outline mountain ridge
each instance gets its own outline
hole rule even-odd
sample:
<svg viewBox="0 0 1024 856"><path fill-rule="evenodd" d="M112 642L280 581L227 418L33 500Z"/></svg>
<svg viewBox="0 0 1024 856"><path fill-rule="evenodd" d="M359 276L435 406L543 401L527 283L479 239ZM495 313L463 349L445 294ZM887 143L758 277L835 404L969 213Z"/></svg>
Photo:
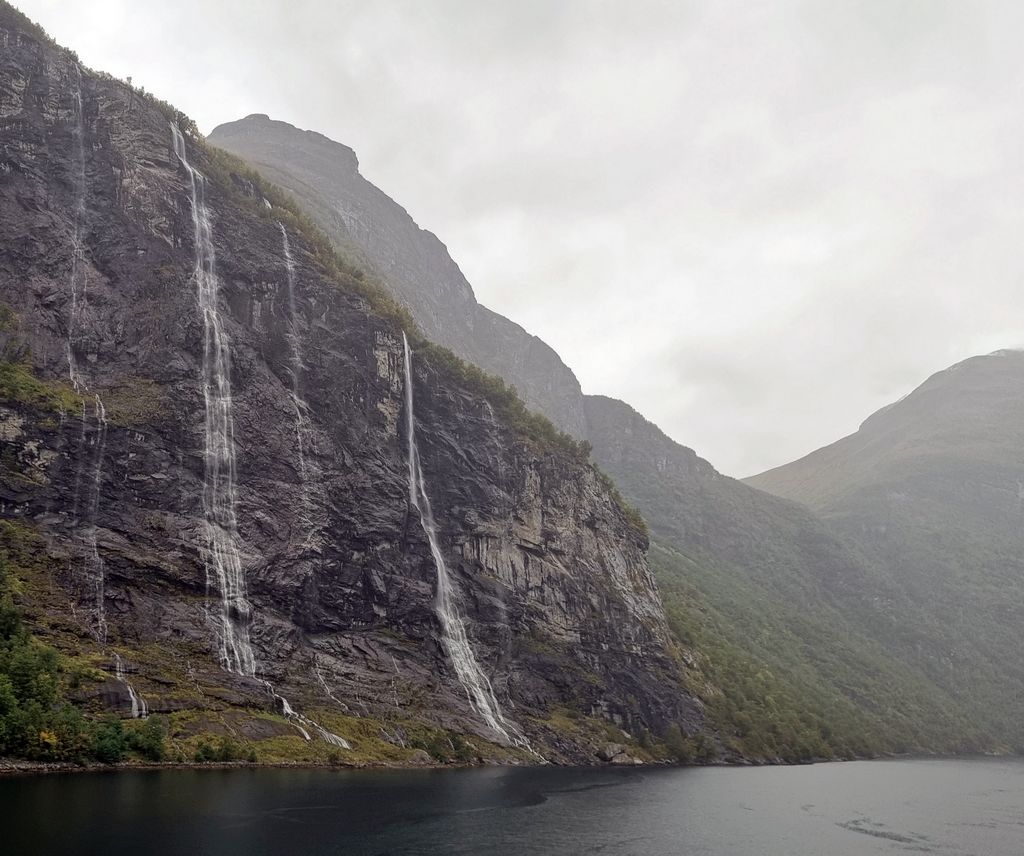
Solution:
<svg viewBox="0 0 1024 856"><path fill-rule="evenodd" d="M871 602L890 595L884 573L800 504L781 499L722 475L692 450L675 442L624 402L598 395L580 395L575 384L565 391L582 410L583 437L591 444L594 459L648 522L653 536L652 557L677 638L711 645L713 650L696 653L704 671L716 675L722 692L705 694L725 743L742 756L789 759L923 749L989 748L991 736L972 727L949 692L905 662L885 663L871 636L876 623L885 628L892 619ZM308 163L303 152L304 134L286 123L274 124L266 140L259 139L267 124L243 119L214 129L210 141L271 170L284 186L295 192L300 185L290 171L302 174ZM522 336L508 340L486 339L490 355L482 364L522 390L528 401L558 423L558 412L550 409L543 394L530 394L534 376L506 369L528 341ZM404 302L406 290L420 291L406 304L419 322L423 304L435 305L429 279L410 280L394 291ZM318 210L355 204L321 189L312 199L296 196L315 220ZM318 221L339 247L361 239L358 233L324 218ZM461 304L442 304L452 317L427 319L457 328L468 324ZM775 638L780 651L749 643L750 634ZM476 359L470 347L456 339L451 346L466 360ZM779 675L770 689L753 677L769 670ZM757 722L742 709L763 704L763 719ZM748 670L752 676L741 689L731 676ZM786 698L785 710L772 709L769 698ZM700 632L710 614L716 615L714 631ZM852 602L858 606L856 622L843 611ZM382 285L391 285L383 271Z"/></svg>
<svg viewBox="0 0 1024 856"><path fill-rule="evenodd" d="M400 765L537 761L599 763L596 751L612 742L619 764L665 752L656 739L673 728L694 736L704 730L703 706L689 691L685 650L670 636L645 553L646 539L598 471L569 445L537 428L506 389L405 328L408 316L332 250L285 195L240 161L205 143L185 115L119 81L83 68L9 5L0 1L0 347L0 509L0 681L5 707L0 751L43 760L117 760L141 741L173 759ZM7 646L36 653L37 683L54 691L42 699L8 678ZM504 741L481 711L499 706L517 739ZM473 671L482 671L493 689L486 705L468 691ZM443 585L456 604L457 620L436 595ZM413 501L413 435L419 487Z"/></svg>
<svg viewBox="0 0 1024 856"><path fill-rule="evenodd" d="M341 249L380 275L413 313L425 336L513 384L529 406L544 413L561 429L580 439L586 436L579 380L548 345L513 322L477 302L471 286L441 240L432 232L419 226L402 206L363 177L358 170L358 159L352 149L313 131L305 131L262 114L252 114L244 119L217 126L209 136L210 142L254 163L273 181L298 196L309 213ZM297 147L296 139L315 144ZM288 170L281 169L282 161L290 158ZM291 156L300 150L301 160Z"/></svg>
<svg viewBox="0 0 1024 856"><path fill-rule="evenodd" d="M1024 734L1010 715L1024 691L1018 620L1024 613L1024 517L1024 351L1004 350L968 358L932 375L909 394L866 418L858 431L800 459L747 480L749 484L801 503L822 517L838 535L859 548L871 560L888 569L895 594L886 608L901 619L885 640L892 650L917 662L936 681L969 699L980 717L992 716L1011 745L1024 745Z"/></svg>

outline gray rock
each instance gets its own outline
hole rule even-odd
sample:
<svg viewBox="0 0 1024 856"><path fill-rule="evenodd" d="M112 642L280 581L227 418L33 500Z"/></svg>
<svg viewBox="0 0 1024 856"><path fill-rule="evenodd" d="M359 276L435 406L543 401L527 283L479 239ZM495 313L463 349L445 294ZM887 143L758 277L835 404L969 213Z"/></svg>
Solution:
<svg viewBox="0 0 1024 856"><path fill-rule="evenodd" d="M613 743L608 743L601 747L596 754L599 759L606 762L611 762L617 757L622 756L627 752L627 747L621 744Z"/></svg>
<svg viewBox="0 0 1024 856"><path fill-rule="evenodd" d="M357 158L353 150L322 135L258 114L216 127L209 137L212 143L254 162L267 176L296 195L313 218L340 248L381 277L409 309L427 336L475 364L502 377L517 388L527 404L549 416L561 429L581 438L587 434L579 381L550 346L518 325L477 302L471 286L436 235L419 227L402 207L359 174Z"/></svg>
<svg viewBox="0 0 1024 856"><path fill-rule="evenodd" d="M299 709L330 708L352 715L403 718L494 738L470 705L442 646L433 602L437 568L408 496L400 330L362 295L357 284L334 281L300 232L290 234L296 272L294 328L305 352L299 388L307 409L306 482L297 458L289 338L292 328L278 215L255 198L252 184L222 173L199 142L188 140L189 160L209 177L206 199L213 215L223 323L230 342L239 543L252 614L250 631L259 671ZM167 114L121 82L81 71L81 128L85 158L80 270L89 287L70 339L88 396L63 416L22 402L4 402L5 445L33 474L0 481L3 514L26 521L43 536L55 578L76 608L60 621L78 629L77 649L97 651L97 596L103 602L108 638L127 649L160 653L134 657L133 684L143 695L152 690L146 669L160 679L166 709L175 709L174 692L215 710L276 707L261 681L221 672L216 661L216 591L209 606L204 562L202 329L193 280L193 235L187 175L172 153ZM416 354L414 379L420 449L442 544L475 654L506 711L553 760L590 761L593 748L538 726L557 708L597 712L637 733L678 722L695 731L702 722L702 706L685 691L645 553L646 545L590 464L539 445L497 419L491 405L427 353ZM20 318L19 341L39 377L65 385L78 182L77 68L70 54L20 33L18 14L0 5L0 37L7 39L0 67L0 151L7 167L0 179L0 297ZM106 404L108 426L102 432L92 396Z"/></svg>

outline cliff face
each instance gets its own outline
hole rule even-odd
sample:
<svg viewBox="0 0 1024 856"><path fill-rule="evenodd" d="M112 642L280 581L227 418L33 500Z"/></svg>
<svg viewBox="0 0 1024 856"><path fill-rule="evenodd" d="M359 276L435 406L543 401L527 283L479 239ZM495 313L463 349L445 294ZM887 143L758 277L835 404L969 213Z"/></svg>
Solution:
<svg viewBox="0 0 1024 856"><path fill-rule="evenodd" d="M418 228L399 206L359 176L354 152L321 136L257 114L216 128L210 140L252 162L289 189L338 245L367 261L426 329L449 331L448 344L464 357L502 375L545 415L593 445L593 458L644 516L656 542L652 555L678 638L712 646L705 661L731 705L720 705L718 721L728 743L753 756L798 758L816 755L993 745L962 717L967 707L948 686L939 684L915 662L878 643L897 632L899 618L890 607L900 594L882 566L871 560L805 508L725 476L691 450L675 442L627 404L603 396L580 395L577 383L565 383L562 362L517 327L487 328L481 322L484 313L441 243ZM760 728L780 716L800 725ZM768 687L761 678L771 672L775 683ZM438 273L427 276L409 275L420 269Z"/></svg>
<svg viewBox="0 0 1024 856"><path fill-rule="evenodd" d="M286 710L281 697L355 743L385 740L401 755L423 723L499 742L468 698L444 643L435 599L439 569L410 496L402 332L365 297L329 274L291 218L187 135L181 155L202 175L215 257L196 259L203 225L193 215L189 170L174 149L168 111L116 81L79 69L71 56L41 39L9 6L0 6L0 301L4 302L1 503L11 529L44 544L47 571L25 599L36 629L67 653L111 673L114 653L127 660L129 681L154 712L188 710L248 739L295 732L272 717L242 716L240 708ZM426 356L412 355L417 440L440 544L475 658L508 717L539 752L559 761L593 758L586 729L560 727L559 710L619 723L629 731L701 728L700 706L680 688L681 672L644 553L646 545L589 464L524 437L498 419L488 401ZM253 668L220 669L217 649L229 624L250 639ZM84 703L128 707L127 680L82 690ZM451 299L473 299L453 263L449 272L425 268L424 275L451 278ZM222 597L236 553L244 589ZM215 285L213 306L203 305L202 281ZM383 230L371 245L384 254L392 234Z"/></svg>
<svg viewBox="0 0 1024 856"><path fill-rule="evenodd" d="M411 311L428 338L448 347L471 362L502 377L515 386L529 406L546 414L559 428L579 438L586 436L581 387L572 372L548 345L519 326L478 303L466 278L436 235L419 227L404 209L360 174L354 151L313 131L304 131L258 113L214 128L209 141L254 163L269 179L292 192L335 243L378 274Z"/></svg>

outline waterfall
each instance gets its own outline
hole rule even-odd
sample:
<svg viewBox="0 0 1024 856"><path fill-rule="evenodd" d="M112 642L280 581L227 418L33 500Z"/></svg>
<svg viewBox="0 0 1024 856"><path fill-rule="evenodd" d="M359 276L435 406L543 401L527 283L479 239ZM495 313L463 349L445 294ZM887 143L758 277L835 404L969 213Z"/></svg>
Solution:
<svg viewBox="0 0 1024 856"><path fill-rule="evenodd" d="M442 629L442 645L451 662L472 706L495 734L506 744L528 745L517 727L504 717L491 685L477 662L467 635L465 624L455 605L452 585L440 546L436 525L427 492L415 435L411 350L403 332L409 497L411 504L418 510L422 527L427 537L437 571L436 610Z"/></svg>
<svg viewBox="0 0 1024 856"><path fill-rule="evenodd" d="M84 522L87 553L85 568L92 595L96 639L103 645L107 644L107 627L105 609L105 564L98 551L96 522L99 509L106 446L107 426L106 412L100 395L94 392L93 414L96 427L92 438L91 477L83 516L80 507L83 480L85 476L88 417L86 398L82 398L82 419L72 509L75 527ZM75 344L81 325L83 313L87 306L87 277L83 235L86 211L86 162L81 70L77 63L74 67L76 79L73 94L75 121L73 133L75 143L73 168L75 201L71 246L71 270L69 280L69 315L67 323L66 352L69 380L75 391L81 394L89 389L77 363Z"/></svg>
<svg viewBox="0 0 1024 856"><path fill-rule="evenodd" d="M72 262L71 266L69 312L66 347L70 383L77 392L84 388L74 351L74 343L86 297L85 259L82 236L85 213L85 162L83 104L81 90L81 69L75 65L77 79L73 97L75 105L75 152L74 175L76 201L72 237Z"/></svg>
<svg viewBox="0 0 1024 856"><path fill-rule="evenodd" d="M221 613L219 617L220 662L228 671L250 676L255 675L255 662L249 636L251 610L246 595L246 586L238 540L236 509L235 464L229 346L219 310L219 284L215 269L216 262L211 221L205 200L206 178L189 164L184 139L176 124L171 124L174 151L189 175L195 250L194 276L204 329L202 381L205 410L205 463L203 500L207 547L205 559L208 589L213 582L221 596Z"/></svg>
<svg viewBox="0 0 1024 856"><path fill-rule="evenodd" d="M302 492L302 510L308 527L311 526L310 480L319 474L309 464L306 457L306 450L312 448L312 431L307 414L308 407L300 392L302 374L304 366L295 300L295 265L286 228L282 223L278 223L281 232L284 258L286 263L289 312L289 327L288 338L291 354L291 399L294 413L296 442L296 452Z"/></svg>
<svg viewBox="0 0 1024 856"><path fill-rule="evenodd" d="M313 720L295 711L287 699L276 691L272 684L268 681L262 682L275 701L283 716L291 722L302 735L307 742L312 739L308 729L312 729L325 743L345 749L351 749L351 745L342 737L329 731Z"/></svg>
<svg viewBox="0 0 1024 856"><path fill-rule="evenodd" d="M236 469L230 377L230 350L219 309L219 290L211 219L205 200L206 178L188 162L184 138L176 124L171 123L173 150L189 176L195 251L194 276L204 328L203 368L202 376L205 411L205 461L203 503L208 549L206 559L207 587L214 583L221 596L219 639L221 663L228 671L250 677L256 677L256 662L250 639L251 607L248 601L240 551L236 509ZM278 693L269 681L261 680L283 713L307 740L311 739L308 727L327 743L346 749L351 748L347 741L294 710L288 700ZM294 369L293 388L297 415L302 415L298 400L298 383L301 360L297 339L293 334ZM294 275L289 245L282 226L291 295ZM294 333L294 301L291 297L292 321Z"/></svg>
<svg viewBox="0 0 1024 856"><path fill-rule="evenodd" d="M114 653L115 675L116 679L125 686L129 694L131 709L131 716L135 719L148 717L148 706L144 699L136 692L131 683L127 680L124 665L122 659L119 654Z"/></svg>
<svg viewBox="0 0 1024 856"><path fill-rule="evenodd" d="M93 475L87 510L88 519L87 540L89 548L90 575L93 587L96 634L100 644L106 645L107 637L107 627L105 607L105 564L98 551L96 522L100 501L107 432L106 410L99 395L94 394L94 414L97 426L93 454Z"/></svg>
<svg viewBox="0 0 1024 856"><path fill-rule="evenodd" d="M318 660L315 664L315 673L319 684L328 698L336 704L346 712L350 710L348 706L335 696L324 678Z"/></svg>

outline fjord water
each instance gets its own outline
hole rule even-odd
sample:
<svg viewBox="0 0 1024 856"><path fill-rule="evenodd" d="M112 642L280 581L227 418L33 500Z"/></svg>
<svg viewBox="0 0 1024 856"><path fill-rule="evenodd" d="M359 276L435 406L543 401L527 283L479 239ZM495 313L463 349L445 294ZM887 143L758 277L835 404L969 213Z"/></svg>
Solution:
<svg viewBox="0 0 1024 856"><path fill-rule="evenodd" d="M848 856L903 852L982 856L1016 856L1024 851L1024 762L1017 760L898 760L790 767L647 769L488 768L450 771L178 770L0 779L0 805L5 806L5 852L16 853L136 854L302 854L306 856L413 856L417 854L601 854L605 856Z"/></svg>

